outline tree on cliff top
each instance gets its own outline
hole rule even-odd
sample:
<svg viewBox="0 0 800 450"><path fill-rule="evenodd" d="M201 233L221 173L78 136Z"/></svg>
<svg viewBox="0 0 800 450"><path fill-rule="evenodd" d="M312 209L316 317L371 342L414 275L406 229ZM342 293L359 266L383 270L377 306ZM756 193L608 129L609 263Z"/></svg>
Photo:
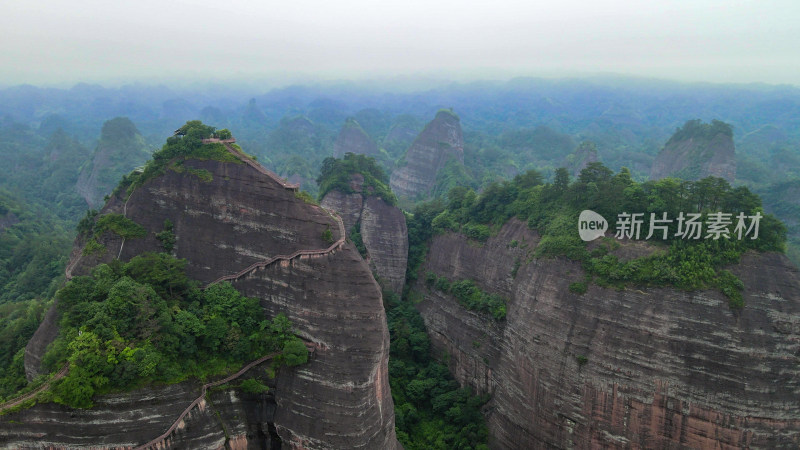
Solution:
<svg viewBox="0 0 800 450"><path fill-rule="evenodd" d="M705 123L698 118L693 120L689 120L681 127L677 129L666 145L677 142L689 139L704 139L709 140L719 134L725 135L729 137L733 137L733 127L726 123L718 120L714 120L710 123Z"/></svg>
<svg viewBox="0 0 800 450"><path fill-rule="evenodd" d="M348 194L356 192L351 185L351 179L354 174L361 174L364 178L361 193L382 198L386 202L391 205L396 205L396 198L389 187L389 178L373 157L350 153L346 153L343 159L338 159L330 156L323 161L320 173L316 181L320 188L319 199L321 200L329 191L336 190Z"/></svg>
<svg viewBox="0 0 800 450"><path fill-rule="evenodd" d="M147 162L142 172L136 172L124 177L120 183L114 191L115 194L126 188L129 194L134 187L142 185L147 180L164 174L166 170L182 160L190 159L211 160L234 163L241 163L240 159L228 151L222 143L202 143L203 139L207 139L215 135L215 127L206 125L198 120L189 121L177 130L173 136L169 137L162 149L154 153L151 160ZM219 134L224 135L230 134L228 130L222 129Z"/></svg>

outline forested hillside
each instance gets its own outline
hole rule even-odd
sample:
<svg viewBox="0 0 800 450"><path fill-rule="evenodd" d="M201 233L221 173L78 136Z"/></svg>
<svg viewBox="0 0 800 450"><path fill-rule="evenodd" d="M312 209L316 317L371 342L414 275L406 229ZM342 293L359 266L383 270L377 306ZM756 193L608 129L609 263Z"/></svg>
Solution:
<svg viewBox="0 0 800 450"><path fill-rule="evenodd" d="M796 264L800 262L800 91L790 87L689 85L641 80L520 80L440 85L420 90L350 84L295 86L267 91L126 86L115 89L83 84L69 89L17 87L0 90L0 156L6 162L0 182L0 364L0 396L6 397L25 385L21 351L63 283L64 266L81 218L83 233L97 232L93 210L115 185L121 191L173 170L209 181L207 170L183 165L188 154L199 161L232 158L222 145L194 146L214 131L193 121L185 138L171 137L180 125L200 117L228 130L261 163L320 199L333 190L352 194L351 173L363 174L362 192L407 209L409 248L408 280L422 279L428 289L454 297L468 310L500 324L506 318L505 298L482 291L474 282L419 272L431 236L456 231L479 247L513 217L523 221L542 238L532 258L566 257L579 262L587 277L569 286L579 296L593 284L606 287L669 286L684 290L713 289L723 293L734 311L742 308L742 281L726 269L748 251L784 251ZM129 265L109 265L90 277L73 280L61 294L66 327L60 344L75 361L97 360L67 379L75 393L57 392L55 400L77 406L89 406L91 393L128 388L142 382L168 382L203 371L201 361L213 360L215 367L238 363L270 346L249 340L256 329L270 329L271 323L242 323L234 316L213 320L216 298L206 298L177 269L183 263L167 256L147 255ZM459 388L442 364L431 357L422 319L414 308L415 294L407 290L402 297L383 292L392 342L389 369L400 440L409 448L482 447L488 432L479 417L483 399ZM668 225L668 239L648 240L641 255L628 256L611 237L587 245L574 233L579 213L586 208L606 216L613 232L619 212L659 214L699 213L704 221L716 212L761 216L759 239L686 240L675 237L677 223ZM424 193L398 201L389 186L391 177L409 165L408 151L437 113L455 116L464 134L457 158L444 159ZM726 137L726 162L735 162L735 177L713 178L699 168L714 156L705 153L715 136ZM649 179L661 153L670 162L670 148L691 141L700 152L683 157L684 166ZM179 280L179 292L165 294L153 276ZM159 333L125 322L133 315L158 324ZM348 154L347 143L359 141L376 157ZM124 290L150 302L117 306ZM165 138L168 143L142 171L132 173ZM221 333L236 329L237 342L217 341ZM92 325L85 338L75 338L80 323ZM165 223L164 250L173 245ZM348 129L357 131L357 138L339 139ZM154 371L153 361L176 360ZM222 347L229 359L212 360ZM434 138L429 147L445 146L444 139ZM252 308L250 299L235 297L236 302ZM735 221L726 226L727 234L735 234ZM101 325L114 322L117 335ZM510 261L516 270L527 261ZM168 267L156 276L147 271ZM195 328L174 325L185 320Z"/></svg>

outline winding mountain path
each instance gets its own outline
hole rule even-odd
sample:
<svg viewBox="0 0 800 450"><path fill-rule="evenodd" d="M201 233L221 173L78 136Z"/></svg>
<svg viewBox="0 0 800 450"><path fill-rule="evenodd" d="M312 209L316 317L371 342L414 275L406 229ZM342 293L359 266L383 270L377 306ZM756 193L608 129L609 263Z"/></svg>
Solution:
<svg viewBox="0 0 800 450"><path fill-rule="evenodd" d="M38 388L28 393L0 404L0 412L10 409L23 403L28 400L34 398L39 393L49 389L54 382L59 380L68 374L69 370L69 362L49 380Z"/></svg>
<svg viewBox="0 0 800 450"><path fill-rule="evenodd" d="M228 281L237 279L251 272L256 269L265 267L279 261L288 261L298 257L306 257L323 256L332 253L341 247L345 243L346 237L344 224L338 214L322 209L327 212L336 220L340 237L330 246L324 249L314 249L300 250L288 255L278 255L263 261L257 262L240 271L233 274L222 276L208 284L205 288L223 281ZM230 144L233 140L221 141L217 139L205 139L203 143L212 143L216 142L223 143L228 151L233 154L239 159L263 174L269 177L286 189L296 191L299 185L292 184L288 183L275 174L233 148Z"/></svg>
<svg viewBox="0 0 800 450"><path fill-rule="evenodd" d="M328 212L337 222L339 237L332 245L324 249L314 249L300 250L288 255L278 255L263 261L257 262L240 271L233 274L223 276L206 285L206 288L219 282L237 279L260 267L265 267L278 261L287 261L299 257L310 257L327 255L337 250L344 244L346 237L344 225L340 217L334 213ZM224 384L239 377L253 367L280 354L280 352L276 352L253 361L234 374L221 380L202 385L201 393L179 416L169 429L161 435L147 443L133 450L142 450L150 448L165 448L167 437L178 428L183 420L190 411L201 403L206 395L207 389ZM289 183L235 149L230 144L236 140L232 139L222 141L218 139L205 139L202 143L223 143L226 149L243 162L276 182L286 189L296 191L299 185ZM309 343L305 343L311 352L316 347Z"/></svg>
<svg viewBox="0 0 800 450"><path fill-rule="evenodd" d="M244 366L241 370L230 376L214 382L207 383L202 386L200 395L182 412L168 430L159 436L147 443L135 448L134 450L142 450L153 447L158 448L166 448L166 439L175 429L179 427L182 421L191 410L203 401L207 391L207 389L224 384L239 377L253 367L275 357L282 352L274 352L253 361Z"/></svg>
<svg viewBox="0 0 800 450"><path fill-rule="evenodd" d="M243 162L263 174L268 176L283 187L287 189L295 191L299 189L299 184L293 184L288 182L273 172L267 169L252 159L243 154L239 151L233 148L231 144L235 143L237 139L230 139L222 140L214 138L202 139L202 143L206 144L211 143L221 143L225 146L227 150L233 154Z"/></svg>
<svg viewBox="0 0 800 450"><path fill-rule="evenodd" d="M260 267L265 267L279 261L287 261L297 258L320 256L328 255L339 249L344 245L346 238L344 225L338 214L323 209L336 221L339 235L338 239L327 248L299 250L289 255L280 255L252 264L246 268L233 274L222 276L208 284L206 288L219 282L237 279ZM249 363L233 375L217 381L203 384L200 395L180 414L172 425L161 435L147 443L135 448L135 450L143 450L149 448L165 448L167 439L180 425L189 412L203 401L208 389L217 386L224 384L239 377L255 366L277 356L281 352L274 352ZM228 151L244 163L273 180L287 190L298 191L299 185L288 182L231 146L235 140L204 139L202 143L222 143ZM13 407L32 397L36 394L50 387L51 383L66 376L70 365L66 365L56 376L35 391L0 405L0 411ZM67 266L66 274L68 281L71 277L71 273L80 257ZM123 209L123 216L127 216L127 199ZM312 344L305 343L311 352L316 347Z"/></svg>

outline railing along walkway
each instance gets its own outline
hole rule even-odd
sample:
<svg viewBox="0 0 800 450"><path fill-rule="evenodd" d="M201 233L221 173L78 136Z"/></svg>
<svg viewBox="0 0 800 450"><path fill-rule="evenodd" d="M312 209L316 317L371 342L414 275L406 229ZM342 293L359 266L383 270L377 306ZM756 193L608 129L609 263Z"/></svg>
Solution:
<svg viewBox="0 0 800 450"><path fill-rule="evenodd" d="M50 388L53 382L57 381L66 376L69 370L69 363L67 363L58 373L40 387L28 393L0 404L0 412L1 412L19 405L32 398L39 393Z"/></svg>
<svg viewBox="0 0 800 450"><path fill-rule="evenodd" d="M164 442L171 433L177 428L188 413L195 407L199 405L206 395L207 389L224 384L239 377L253 367L280 354L282 352L274 352L250 362L240 370L234 374L218 381L207 383L202 386L200 395L182 412L166 432L147 443L135 448L134 450L143 450L151 447L166 448L166 442Z"/></svg>

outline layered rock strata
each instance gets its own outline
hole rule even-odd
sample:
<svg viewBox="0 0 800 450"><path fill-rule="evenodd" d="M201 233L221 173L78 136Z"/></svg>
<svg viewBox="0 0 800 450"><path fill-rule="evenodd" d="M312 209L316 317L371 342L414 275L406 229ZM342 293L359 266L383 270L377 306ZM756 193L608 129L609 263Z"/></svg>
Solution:
<svg viewBox="0 0 800 450"><path fill-rule="evenodd" d="M236 426L217 420L209 409L192 412L194 416L205 417L176 430L173 442L176 447L191 448L199 439L205 442L247 442L249 446L263 446L278 438L286 448L395 448L393 405L389 389L387 373L389 339L379 286L351 243L328 255L301 257L260 268L232 282L245 295L260 298L266 317L286 313L300 336L315 346L314 356L307 365L280 370L274 383L274 412L264 413L269 403L261 403L252 411L241 409L233 415ZM147 251L161 251L160 243L155 237L167 219L173 223L176 240L173 254L187 260L187 275L205 284L277 255L290 255L298 250L328 248L323 233L329 228L334 235L339 233L337 223L327 211L296 198L293 191L245 164L189 160L183 166L212 173L211 182L185 172L168 171L135 190L128 199L113 198L100 214L116 211L148 229L147 237L125 241L108 232L100 238L107 251L97 258L74 253L68 268L73 275L85 274L97 264L118 256L122 261ZM69 414L85 414L47 403L3 418L1 427L10 447L23 446L28 436L14 432L13 422L34 423L52 415L52 440L46 441L54 447L67 447L91 442L104 447L129 446L132 440L110 430L111 421L124 422L128 428L142 428L134 436L148 436L140 444L164 432L174 420L171 409L160 410L162 403L172 405L173 401L148 400L150 389L125 394L126 402L97 398L98 407L84 413L90 415L102 410L103 402L114 401L115 417L86 428L78 438L69 431ZM45 321L28 347L25 364L33 376L39 371L38 359L53 334L54 321ZM166 389L195 392L194 383L183 383ZM137 411L137 404L149 404L150 415ZM183 409L190 401L174 401L176 410ZM192 425L207 421L215 426ZM253 430L274 430L256 435ZM226 396L238 395L228 389Z"/></svg>
<svg viewBox="0 0 800 450"><path fill-rule="evenodd" d="M689 292L665 288L603 289L592 284L583 296L569 292L569 284L585 278L579 263L561 259L529 259L539 237L522 223L513 219L483 246L471 245L464 236L452 234L434 237L424 269L452 279L472 279L484 290L509 298L506 320L500 322L463 308L454 298L418 283L425 295L419 306L436 352L449 355L449 367L460 383L493 395L487 409L491 448L796 448L800 443L800 364L800 276L784 255L749 253L731 270L745 282L743 311L730 311L727 299L717 291Z"/></svg>
<svg viewBox="0 0 800 450"><path fill-rule="evenodd" d="M324 208L337 212L341 217L349 233L356 226L361 235L367 254L366 259L370 268L381 278L386 281L394 292L400 294L404 285L408 254L408 240L407 227L404 214L399 208L390 205L380 198L356 193L347 195L335 190L327 193L321 204Z"/></svg>

